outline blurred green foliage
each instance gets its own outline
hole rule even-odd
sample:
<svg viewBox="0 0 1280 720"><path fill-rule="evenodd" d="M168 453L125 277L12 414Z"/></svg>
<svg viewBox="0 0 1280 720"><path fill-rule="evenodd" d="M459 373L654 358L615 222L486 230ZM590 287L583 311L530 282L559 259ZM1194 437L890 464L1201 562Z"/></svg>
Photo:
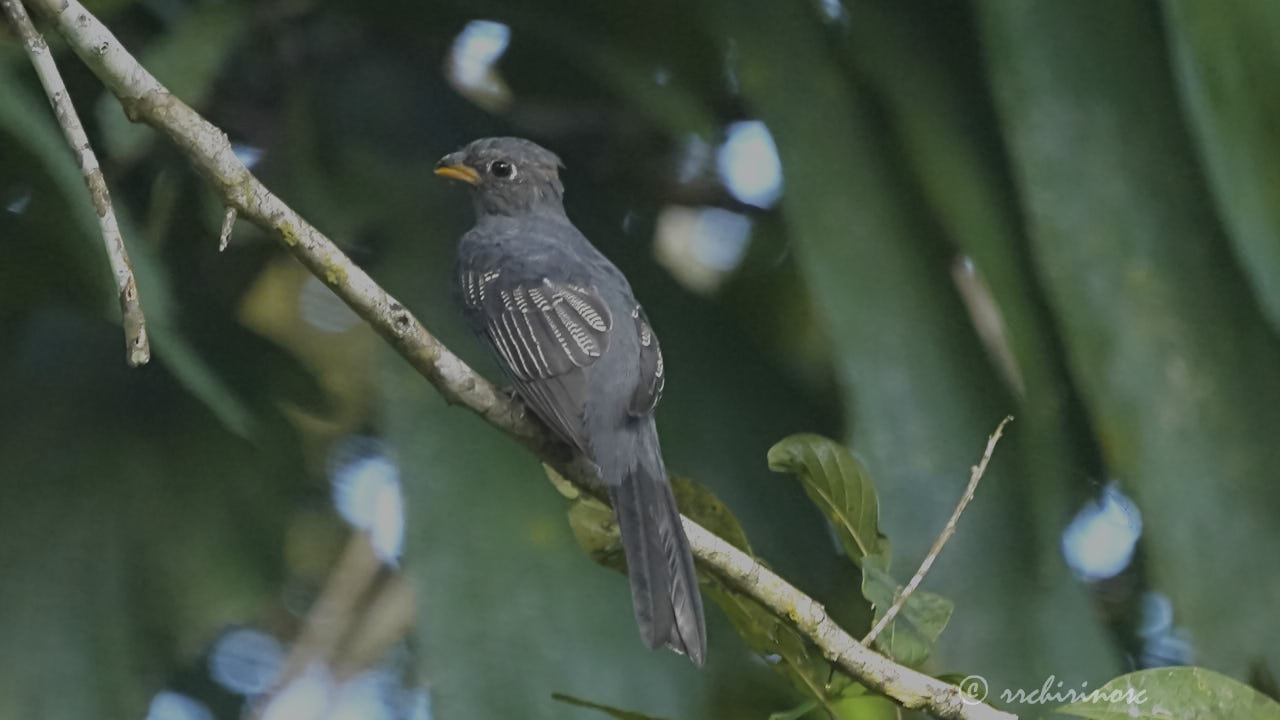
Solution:
<svg viewBox="0 0 1280 720"><path fill-rule="evenodd" d="M1146 669L1124 675L1057 709L1057 713L1097 720L1126 717L1142 720L1161 718L1193 720L1228 720L1247 717L1257 720L1280 720L1280 703L1240 682L1215 672L1196 667ZM1146 698L1139 703L1144 709L1136 714L1132 709L1133 702L1130 698ZM1162 698L1158 706L1154 698Z"/></svg>
<svg viewBox="0 0 1280 720"><path fill-rule="evenodd" d="M811 434L797 434L784 439L770 448L767 458L771 470L794 473L803 485L808 496L826 515L848 558L860 568L862 575L861 592L874 609L873 627L878 624L903 590L903 585L895 581L889 571L892 560L892 544L879 530L879 508L876 490L865 469L849 451L834 440ZM898 617L890 621L875 638L875 647L898 662L911 667L923 665L954 610L951 600L934 593L915 592L907 598Z"/></svg>
<svg viewBox="0 0 1280 720"><path fill-rule="evenodd" d="M925 587L955 604L945 632L928 638L927 672L984 675L992 689L1038 687L1047 675L1096 688L1123 668L1151 662L1142 633L1144 592L1166 596L1190 659L1238 679L1278 672L1280 517L1280 183L1277 127L1280 15L1270 3L852 0L575 3L114 0L89 5L163 81L261 159L254 172L336 241L465 359L493 378L495 368L453 313L447 288L454 242L471 220L459 193L431 178L434 159L476 136L516 133L542 142L564 158L569 215L629 276L662 340L671 377L658 416L669 467L699 484L680 482L681 503L817 599L855 636L871 626L859 536L897 555L896 581L909 577L959 498L986 436L1006 413L1018 418ZM339 550L340 520L329 508L335 443L356 434L383 438L405 486L408 540L402 568L416 588L415 669L436 717L589 717L551 699L552 691L657 717L763 717L789 709L853 719L893 712L843 679L792 630L746 598L708 581L709 662L703 671L638 643L623 580L593 567L574 538L608 525L608 513L551 492L530 456L469 414L447 406L260 231L240 222L228 252L215 251L222 209L176 149L135 125L56 39L50 40L113 189L154 340L153 365L127 371L106 264L86 193L19 44L0 30L0 718L141 717L154 693L195 672L221 628L251 623L289 640ZM666 206L721 207L751 218L750 242L718 291L691 291L655 260L654 237ZM1087 585L1061 560L1062 529L1109 481L1136 499L1144 531L1135 562L1119 577ZM780 204L764 210L736 198L715 171L715 153L732 121L762 119L776 142L785 184ZM457 36L475 18L504 23L511 43L494 68L510 96L472 103L446 75ZM769 447L798 432L840 438L859 458L835 448L841 483L780 482L765 462ZM843 524L839 508L869 512L868 489L879 511ZM855 492L810 502L825 487Z"/></svg>

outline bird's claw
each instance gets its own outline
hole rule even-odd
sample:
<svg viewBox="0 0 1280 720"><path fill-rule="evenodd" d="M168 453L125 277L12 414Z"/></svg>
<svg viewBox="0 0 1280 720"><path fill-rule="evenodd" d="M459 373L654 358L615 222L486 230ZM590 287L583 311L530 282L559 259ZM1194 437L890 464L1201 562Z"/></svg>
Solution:
<svg viewBox="0 0 1280 720"><path fill-rule="evenodd" d="M497 388L497 392L508 400L512 407L511 411L513 416L517 418L522 419L528 416L528 409L515 386L509 384Z"/></svg>

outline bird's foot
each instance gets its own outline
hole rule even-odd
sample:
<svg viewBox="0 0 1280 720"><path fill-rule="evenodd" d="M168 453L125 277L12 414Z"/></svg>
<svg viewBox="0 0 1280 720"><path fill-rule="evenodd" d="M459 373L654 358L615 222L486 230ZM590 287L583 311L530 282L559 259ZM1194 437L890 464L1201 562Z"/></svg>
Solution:
<svg viewBox="0 0 1280 720"><path fill-rule="evenodd" d="M518 419L523 419L529 416L528 407L519 394L515 386L509 384L497 388L497 392L506 398L511 404L511 412L513 416Z"/></svg>

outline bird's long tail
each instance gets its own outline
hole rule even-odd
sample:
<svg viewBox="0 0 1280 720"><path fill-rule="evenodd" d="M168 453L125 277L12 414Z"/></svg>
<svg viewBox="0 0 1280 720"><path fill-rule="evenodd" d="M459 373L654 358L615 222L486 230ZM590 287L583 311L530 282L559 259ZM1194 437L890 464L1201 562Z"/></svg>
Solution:
<svg viewBox="0 0 1280 720"><path fill-rule="evenodd" d="M672 491L659 454L656 461L640 462L636 468L624 476L620 484L610 489L626 556L635 616L646 645L653 649L665 645L688 656L695 664L701 666L705 660L706 634L703 607L693 560Z"/></svg>

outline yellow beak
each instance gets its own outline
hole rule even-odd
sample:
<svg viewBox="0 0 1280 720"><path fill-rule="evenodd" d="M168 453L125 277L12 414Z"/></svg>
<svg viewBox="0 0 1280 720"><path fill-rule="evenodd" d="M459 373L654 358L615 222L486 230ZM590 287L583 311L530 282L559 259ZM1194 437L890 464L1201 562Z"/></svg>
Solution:
<svg viewBox="0 0 1280 720"><path fill-rule="evenodd" d="M465 182L472 185L477 185L481 182L481 178L478 172L469 166L462 164L454 164L436 167L434 174L444 177Z"/></svg>

